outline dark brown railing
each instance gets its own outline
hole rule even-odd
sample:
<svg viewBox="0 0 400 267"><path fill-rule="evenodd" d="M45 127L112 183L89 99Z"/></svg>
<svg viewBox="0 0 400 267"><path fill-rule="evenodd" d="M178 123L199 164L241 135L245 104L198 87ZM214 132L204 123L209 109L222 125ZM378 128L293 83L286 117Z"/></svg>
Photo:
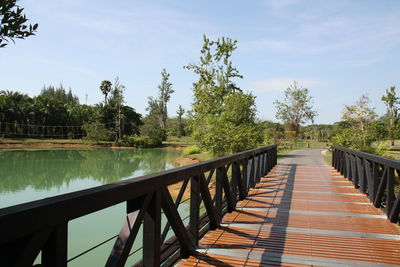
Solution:
<svg viewBox="0 0 400 267"><path fill-rule="evenodd" d="M389 220L394 223L399 222L400 202L399 177L400 177L400 161L390 159L378 156L341 147L334 147L332 149L332 166L336 168L340 173L353 182L354 186L367 195L375 207L383 209L387 215Z"/></svg>
<svg viewBox="0 0 400 267"><path fill-rule="evenodd" d="M132 254L131 249L141 226L143 227L143 239L142 258L137 264L148 266L171 265L181 258L194 254L199 240L207 231L218 227L224 214L235 210L236 202L245 198L249 189L277 163L277 148L275 144L204 162L110 184L6 208L0 210L0 266L32 266L41 251L41 262L39 266L67 266L68 262L106 242L116 239L105 266L124 266L128 257ZM68 222L72 220L109 207L126 201L126 220L119 234L68 260L67 252L68 243ZM186 226L178 211L178 205L187 201L190 207L189 222ZM182 182L178 195L173 199L167 186ZM161 217L166 216L167 223L161 232ZM175 235L165 241L168 232L171 227ZM191 195L184 200L181 198Z"/></svg>

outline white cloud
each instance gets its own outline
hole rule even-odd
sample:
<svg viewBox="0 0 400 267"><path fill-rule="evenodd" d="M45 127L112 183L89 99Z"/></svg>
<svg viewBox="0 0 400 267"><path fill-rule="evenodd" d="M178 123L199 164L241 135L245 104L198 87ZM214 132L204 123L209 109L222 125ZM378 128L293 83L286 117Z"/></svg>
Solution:
<svg viewBox="0 0 400 267"><path fill-rule="evenodd" d="M277 78L272 78L256 81L252 83L248 87L251 91L256 92L265 92L282 91L286 89L288 87L295 81L301 86L307 88L313 87L321 85L321 81L316 79L303 78L281 77L275 77Z"/></svg>

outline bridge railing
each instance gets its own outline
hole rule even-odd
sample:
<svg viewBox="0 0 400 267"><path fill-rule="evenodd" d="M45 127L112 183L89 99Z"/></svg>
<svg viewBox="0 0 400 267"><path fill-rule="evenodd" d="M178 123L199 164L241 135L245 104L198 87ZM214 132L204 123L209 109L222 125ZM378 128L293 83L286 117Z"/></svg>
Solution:
<svg viewBox="0 0 400 267"><path fill-rule="evenodd" d="M181 257L192 255L200 239L208 229L214 229L218 227L224 214L235 209L237 201L245 198L250 187L253 187L260 177L269 171L277 162L277 145L271 145L188 166L130 179L118 182L6 208L0 210L0 257L2 266L32 266L41 251L41 266L64 266L76 257L68 259L68 222L72 220L121 203L126 203L126 219L105 264L107 266L124 266L138 233L142 233L143 243L142 258L138 264L148 266L171 265ZM190 192L189 205L189 222L186 226L178 211L182 198ZM181 182L180 190L176 197L172 197L168 187ZM162 231L162 215L168 221ZM165 241L170 228L175 234Z"/></svg>
<svg viewBox="0 0 400 267"><path fill-rule="evenodd" d="M353 182L354 186L360 190L363 193L367 194L371 202L378 208L382 208L386 213L389 220L394 223L399 222L400 202L399 178L400 176L400 161L390 159L367 153L340 147L332 146L332 166L348 179Z"/></svg>

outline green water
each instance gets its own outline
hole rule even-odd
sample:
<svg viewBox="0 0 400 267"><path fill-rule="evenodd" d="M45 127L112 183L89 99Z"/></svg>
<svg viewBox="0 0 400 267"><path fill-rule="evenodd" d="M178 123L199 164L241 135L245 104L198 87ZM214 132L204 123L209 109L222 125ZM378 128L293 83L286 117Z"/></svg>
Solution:
<svg viewBox="0 0 400 267"><path fill-rule="evenodd" d="M0 150L0 208L57 195L115 182L126 179L177 167L174 160L181 155L181 151L174 151L159 149L138 150L86 149L73 149L69 150ZM119 204L114 206L69 222L68 258L71 258L83 251L113 236L118 233L125 219L125 204ZM113 239L104 245L70 262L67 266L103 266L114 243ZM141 254L140 252L130 257L127 265L134 263ZM139 237L132 250L133 251L142 245ZM186 213L186 208L182 207L182 212Z"/></svg>

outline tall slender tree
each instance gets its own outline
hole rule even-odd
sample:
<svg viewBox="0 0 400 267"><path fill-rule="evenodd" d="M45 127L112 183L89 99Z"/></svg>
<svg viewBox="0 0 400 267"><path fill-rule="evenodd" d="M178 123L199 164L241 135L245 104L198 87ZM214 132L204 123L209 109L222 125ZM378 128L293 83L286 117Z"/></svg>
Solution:
<svg viewBox="0 0 400 267"><path fill-rule="evenodd" d="M179 136L177 137L182 137L180 136L184 135L184 128L183 121L182 119L185 112L185 111L181 105L179 105L177 112L176 112L178 116L179 124Z"/></svg>
<svg viewBox="0 0 400 267"><path fill-rule="evenodd" d="M123 129L122 129L124 114L123 115L122 110L124 103L124 95L125 87L124 85L120 83L118 76L115 80L113 90L111 91L112 95L110 102L114 110L115 114L115 126L116 140L118 140L122 137L122 133Z"/></svg>
<svg viewBox="0 0 400 267"><path fill-rule="evenodd" d="M106 105L107 101L107 97L108 95L112 90L112 84L111 82L107 80L103 80L101 83L100 88L101 92L104 94L105 98L104 102Z"/></svg>
<svg viewBox="0 0 400 267"><path fill-rule="evenodd" d="M395 86L392 86L388 89L386 89L386 95L382 96L381 100L384 102L387 108L387 114L389 125L389 137L391 141L391 145L394 146L394 140L399 136L400 132L399 128L398 130L400 118L399 110L400 112L400 98L396 96L396 90Z"/></svg>
<svg viewBox="0 0 400 267"><path fill-rule="evenodd" d="M160 85L158 86L159 92L159 110L161 127L165 132L166 130L166 123L168 116L167 107L167 103L169 102L171 95L174 91L172 88L172 83L169 82L169 80L170 74L166 71L165 67L161 73L162 78L161 81Z"/></svg>

